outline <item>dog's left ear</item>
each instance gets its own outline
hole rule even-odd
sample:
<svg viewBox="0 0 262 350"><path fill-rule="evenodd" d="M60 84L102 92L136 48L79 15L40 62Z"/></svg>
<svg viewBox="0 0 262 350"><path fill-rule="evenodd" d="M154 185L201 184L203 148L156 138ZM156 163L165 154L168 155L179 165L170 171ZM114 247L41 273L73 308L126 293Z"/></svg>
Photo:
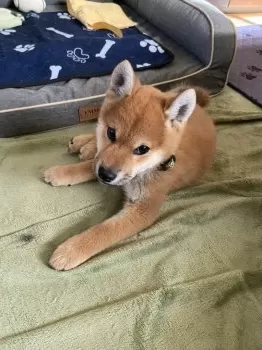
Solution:
<svg viewBox="0 0 262 350"><path fill-rule="evenodd" d="M135 75L134 71L129 61L127 60L124 61L117 65L112 74L110 83L109 92L113 93L115 96L120 98L125 97L131 95L132 92L135 86L138 82L138 80Z"/></svg>
<svg viewBox="0 0 262 350"><path fill-rule="evenodd" d="M173 126L176 123L182 124L187 122L187 121L192 114L196 106L196 93L194 89L188 89L183 92L176 97L171 103L165 111L165 113Z"/></svg>

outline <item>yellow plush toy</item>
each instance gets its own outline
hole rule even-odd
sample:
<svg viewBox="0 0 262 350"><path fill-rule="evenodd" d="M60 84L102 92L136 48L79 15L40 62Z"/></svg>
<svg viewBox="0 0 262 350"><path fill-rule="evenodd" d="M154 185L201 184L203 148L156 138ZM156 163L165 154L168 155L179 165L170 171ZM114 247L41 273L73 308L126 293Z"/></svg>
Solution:
<svg viewBox="0 0 262 350"><path fill-rule="evenodd" d="M9 29L22 25L24 19L23 15L15 11L7 9L8 8L0 8L0 28L1 34L5 35L9 35L12 31L9 30L4 31L4 29ZM13 30L14 33L16 31L14 30Z"/></svg>
<svg viewBox="0 0 262 350"><path fill-rule="evenodd" d="M99 29L106 29L111 31L119 37L122 37L122 33L121 29L128 28L137 24L127 17L119 5L112 3L99 3L90 1L82 0L67 0L67 7L68 11L71 15L77 19L84 25L88 28Z"/></svg>

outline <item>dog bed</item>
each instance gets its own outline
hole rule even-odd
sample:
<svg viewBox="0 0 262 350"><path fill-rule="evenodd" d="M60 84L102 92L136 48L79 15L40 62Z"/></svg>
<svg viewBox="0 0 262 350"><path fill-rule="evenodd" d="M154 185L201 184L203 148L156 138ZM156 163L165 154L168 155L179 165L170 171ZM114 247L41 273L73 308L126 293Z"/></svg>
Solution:
<svg viewBox="0 0 262 350"><path fill-rule="evenodd" d="M75 349L102 350L157 349L161 350L262 349L262 257L261 253L262 209L262 145L261 141L262 125L262 110L227 87L222 94L212 100L210 111L217 124L218 136L217 154L213 168L198 186L170 194L166 200L157 223L140 234L115 246L72 271L57 272L48 267L47 262L55 247L67 238L112 215L121 206L121 196L117 190L94 182L68 187L52 187L44 183L40 178L42 170L52 165L72 162L75 158L66 153L66 144L72 136L95 129L95 125L82 125L35 135L0 140L0 159L1 163L0 184L1 211L0 268L1 272L0 295L0 350L70 350Z"/></svg>
<svg viewBox="0 0 262 350"><path fill-rule="evenodd" d="M149 69L138 73L143 83L156 85L163 90L170 89L180 82L185 81L206 87L214 94L219 93L225 85L229 68L234 55L235 45L235 30L231 22L216 8L204 0L167 0L162 2L155 0L125 0L119 2L128 16L138 23L138 29L150 37L173 54L176 58L169 64L157 69ZM79 117L78 108L85 106L92 108L100 105L109 82L109 76L95 77L87 79L72 79L51 84L31 87L0 89L0 137L7 137L53 129L76 124L83 120ZM47 7L47 11L60 11L65 14L65 6L61 5L61 1L54 1L50 0ZM7 1L0 0L0 5L6 6ZM4 35L0 33L0 39L3 40Z"/></svg>
<svg viewBox="0 0 262 350"><path fill-rule="evenodd" d="M144 70L150 67L154 68L163 66L173 60L174 55L135 27L123 29L123 38L119 39L115 35L105 30L101 31L89 30L78 21L65 12L49 12L38 14L31 12L25 15L25 20L22 25L13 29L8 29L0 31L4 37L0 44L0 65L5 74L0 75L0 88L13 87L22 87L47 84L58 81L64 81L79 77L85 78L98 77L111 73L117 64L127 58L135 70Z"/></svg>

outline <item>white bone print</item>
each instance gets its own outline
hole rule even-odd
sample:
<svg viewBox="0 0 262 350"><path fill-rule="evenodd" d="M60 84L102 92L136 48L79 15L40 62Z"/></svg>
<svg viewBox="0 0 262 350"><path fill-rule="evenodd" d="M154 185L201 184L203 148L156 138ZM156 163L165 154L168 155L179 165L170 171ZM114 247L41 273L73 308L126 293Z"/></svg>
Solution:
<svg viewBox="0 0 262 350"><path fill-rule="evenodd" d="M106 57L107 52L109 51L111 47L115 44L115 41L111 40L107 40L109 39L105 40L105 43L103 47L100 52L96 54L96 57L99 57L105 59Z"/></svg>
<svg viewBox="0 0 262 350"><path fill-rule="evenodd" d="M152 65L148 63L144 63L142 64L136 64L136 68L139 68L151 66Z"/></svg>
<svg viewBox="0 0 262 350"><path fill-rule="evenodd" d="M46 30L55 32L55 33L63 36L67 38L71 38L74 37L74 34L69 34L58 30L52 27L48 27L47 29L46 27Z"/></svg>
<svg viewBox="0 0 262 350"><path fill-rule="evenodd" d="M51 65L49 68L51 72L51 75L50 80L53 80L58 78L60 70L62 69L62 67L58 65Z"/></svg>

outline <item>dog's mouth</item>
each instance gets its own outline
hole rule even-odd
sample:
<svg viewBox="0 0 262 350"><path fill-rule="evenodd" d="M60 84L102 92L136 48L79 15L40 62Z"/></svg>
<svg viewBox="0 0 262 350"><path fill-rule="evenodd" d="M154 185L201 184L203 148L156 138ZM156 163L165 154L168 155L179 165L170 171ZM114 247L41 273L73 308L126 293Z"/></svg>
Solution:
<svg viewBox="0 0 262 350"><path fill-rule="evenodd" d="M114 186L116 185L111 182L107 182L103 180L96 174L96 177L99 183L110 186Z"/></svg>
<svg viewBox="0 0 262 350"><path fill-rule="evenodd" d="M96 177L99 183L104 184L108 186L121 186L125 185L131 181L133 177L131 175L124 173L121 171L116 172L112 169L105 167L100 161L96 162L94 170L95 172Z"/></svg>
<svg viewBox="0 0 262 350"><path fill-rule="evenodd" d="M109 186L123 186L130 182L132 178L131 176L127 176L129 175L120 178L116 178L116 179L110 182L104 180L100 178L97 172L96 173L96 177L99 183Z"/></svg>

